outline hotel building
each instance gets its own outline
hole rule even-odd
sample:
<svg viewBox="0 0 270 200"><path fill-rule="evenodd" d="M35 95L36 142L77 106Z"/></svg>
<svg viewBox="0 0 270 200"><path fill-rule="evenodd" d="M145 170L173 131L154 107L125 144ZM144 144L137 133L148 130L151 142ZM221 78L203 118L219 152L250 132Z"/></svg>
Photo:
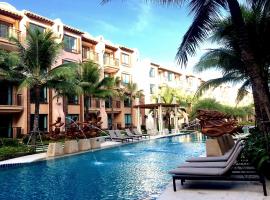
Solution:
<svg viewBox="0 0 270 200"><path fill-rule="evenodd" d="M191 75L189 76L167 68L146 60L140 61L138 50L120 45L114 44L100 36L96 37L65 24L59 19L52 20L29 11L24 10L19 11L8 3L0 3L0 49L8 51L17 51L15 44L8 39L12 36L16 37L23 42L26 36L26 28L40 29L41 31L52 30L57 38L56 42L64 42L64 47L60 55L56 61L54 67L66 62L82 62L87 60L91 60L97 63L101 69L101 77L108 76L119 77L123 85L132 82L138 84L139 88L144 90L145 100L141 99L142 102L151 103L151 96L161 84L166 84L171 87L180 88L191 94L195 92L202 80ZM18 85L5 81L0 81L0 137L15 137L19 134L24 134L32 130L34 109L32 91L28 89L19 90ZM43 88L41 93L40 102L40 114L39 127L41 131L50 131L50 126L60 115L63 120L65 117L72 118L76 118L80 121L84 121L84 105L85 101L83 96L75 96L71 98L61 98L57 101L54 90ZM89 104L89 113L103 112L103 128L122 128L131 126L131 117L133 120L133 124L136 125L136 112L130 112L133 102L127 97L123 100L116 98L109 98L105 100L91 98ZM65 105L69 106L66 108L62 107ZM67 113L63 112L67 109Z"/></svg>

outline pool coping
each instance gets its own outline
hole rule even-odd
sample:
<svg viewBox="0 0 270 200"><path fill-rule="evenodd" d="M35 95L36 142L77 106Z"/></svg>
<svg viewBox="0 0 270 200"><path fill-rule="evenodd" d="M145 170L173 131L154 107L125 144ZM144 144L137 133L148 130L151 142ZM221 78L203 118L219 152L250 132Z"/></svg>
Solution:
<svg viewBox="0 0 270 200"><path fill-rule="evenodd" d="M120 146L133 144L146 141L176 136L189 134L191 133L191 131L187 131L184 132L174 133L166 135L156 135L152 136L151 135L149 139L144 139L136 141L124 143L111 141L112 143L97 149L92 149L69 154L66 154L58 156L52 157L48 157L46 156L46 152L35 154L19 157L7 160L1 161L0 162L0 169L13 168L13 167L24 166L29 164L49 160L47 161L52 160L70 157L71 156L78 155L86 153L98 151L106 149L118 147ZM192 131L193 132L197 132L196 131Z"/></svg>

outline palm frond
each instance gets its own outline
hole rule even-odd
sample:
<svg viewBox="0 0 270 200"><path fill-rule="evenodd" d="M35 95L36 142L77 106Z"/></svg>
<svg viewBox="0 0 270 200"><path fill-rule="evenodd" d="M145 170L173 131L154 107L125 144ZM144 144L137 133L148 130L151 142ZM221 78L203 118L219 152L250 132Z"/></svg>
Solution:
<svg viewBox="0 0 270 200"><path fill-rule="evenodd" d="M225 7L226 7L226 1L220 0L204 1L206 0L199 0L195 1L190 1L189 5L191 9L191 13L195 13L195 16L191 25L186 33L183 38L182 42L179 47L176 55L176 59L179 65L186 65L188 60L188 56L194 56L197 48L201 42L205 40L209 34L210 31L215 20L218 18L219 14L219 10L220 6Z"/></svg>
<svg viewBox="0 0 270 200"><path fill-rule="evenodd" d="M236 74L233 73L233 72L225 75L223 77L212 79L209 80L200 85L196 92L194 96L194 98L198 98L204 94L204 92L210 89L214 89L223 84L228 83L235 83L235 84L245 80L245 78Z"/></svg>
<svg viewBox="0 0 270 200"><path fill-rule="evenodd" d="M246 80L238 90L236 100L236 104L239 104L244 98L247 94L249 94L248 90L247 90L250 86L251 82L250 84L250 80Z"/></svg>

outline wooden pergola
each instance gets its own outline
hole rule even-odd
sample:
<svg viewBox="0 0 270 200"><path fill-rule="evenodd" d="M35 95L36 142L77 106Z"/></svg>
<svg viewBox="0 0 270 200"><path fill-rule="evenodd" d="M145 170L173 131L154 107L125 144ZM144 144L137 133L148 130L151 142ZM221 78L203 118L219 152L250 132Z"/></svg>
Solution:
<svg viewBox="0 0 270 200"><path fill-rule="evenodd" d="M151 104L145 104L135 105L132 107L137 108L137 128L140 132L141 125L140 116L140 109L152 109L154 112L154 116L155 116L157 112L158 120L158 125L159 133L163 133L163 125L162 112L162 108L174 108L174 114L175 112L174 119L174 126L176 131L178 131L178 126L176 112L177 114L177 108L181 108L179 106L179 104L175 104L159 103L155 103ZM154 126L156 127L157 122L155 117L154 118Z"/></svg>

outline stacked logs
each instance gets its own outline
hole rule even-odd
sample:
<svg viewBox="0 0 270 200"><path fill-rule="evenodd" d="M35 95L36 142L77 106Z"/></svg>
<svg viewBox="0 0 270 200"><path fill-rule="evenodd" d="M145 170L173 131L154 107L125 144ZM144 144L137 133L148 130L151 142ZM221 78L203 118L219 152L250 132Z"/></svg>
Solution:
<svg viewBox="0 0 270 200"><path fill-rule="evenodd" d="M218 111L210 110L206 110L201 109L197 110L197 117L200 121L201 129L202 133L208 136L212 137L216 137L221 136L225 134L233 134L238 132L242 127L237 126L237 120L233 119L230 115L225 114Z"/></svg>

